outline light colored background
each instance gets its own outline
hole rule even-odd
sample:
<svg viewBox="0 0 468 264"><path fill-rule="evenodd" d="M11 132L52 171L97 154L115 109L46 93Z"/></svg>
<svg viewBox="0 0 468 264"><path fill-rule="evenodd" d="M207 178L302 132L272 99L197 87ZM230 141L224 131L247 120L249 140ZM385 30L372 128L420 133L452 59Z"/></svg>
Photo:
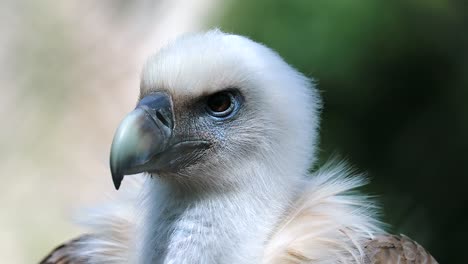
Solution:
<svg viewBox="0 0 468 264"><path fill-rule="evenodd" d="M82 232L72 222L73 216L79 208L88 206L97 201L102 200L106 193L114 192L108 167L108 153L114 130L120 120L136 103L139 84L139 73L145 58L170 39L183 33L201 29L213 10L219 10L219 4L216 0L104 1L62 1L56 0L34 1L1 0L0 5L0 98L0 259L0 263L36 263L54 246Z"/></svg>

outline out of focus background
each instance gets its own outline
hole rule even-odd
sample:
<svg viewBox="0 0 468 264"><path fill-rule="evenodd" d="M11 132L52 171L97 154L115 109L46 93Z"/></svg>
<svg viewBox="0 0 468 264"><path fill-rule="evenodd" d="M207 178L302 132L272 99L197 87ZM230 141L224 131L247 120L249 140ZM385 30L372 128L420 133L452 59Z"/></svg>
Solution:
<svg viewBox="0 0 468 264"><path fill-rule="evenodd" d="M229 1L213 0L63 1L1 0L0 5L0 96L0 258L6 263L35 263L56 245L82 232L72 221L74 214L82 208L102 200L114 192L108 170L108 153L114 130L122 117L134 106L138 94L139 72L146 57L155 52L165 43L183 33L218 27L225 31L246 35L275 49L290 63L317 82L325 103L321 130L320 159L322 163L336 153L346 158L361 171L367 171L372 182L364 191L378 196L383 206L383 220L391 224L389 231L405 234L420 242L442 263L468 263L468 254L464 253L468 231L468 11L467 2L462 0L365 0Z"/></svg>

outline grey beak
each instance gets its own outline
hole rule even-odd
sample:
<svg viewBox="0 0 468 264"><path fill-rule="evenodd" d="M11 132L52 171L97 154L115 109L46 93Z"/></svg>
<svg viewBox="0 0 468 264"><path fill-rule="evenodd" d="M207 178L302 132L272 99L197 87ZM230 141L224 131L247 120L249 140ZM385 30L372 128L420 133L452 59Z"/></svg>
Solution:
<svg viewBox="0 0 468 264"><path fill-rule="evenodd" d="M135 110L128 114L120 124L114 136L111 148L110 159L110 166L113 182L116 189L118 190L125 175L135 174L153 169L150 165L152 158L166 149L172 136L172 132L174 125L174 119L172 111L172 102L170 97L164 93L156 93L144 97L137 106Z"/></svg>

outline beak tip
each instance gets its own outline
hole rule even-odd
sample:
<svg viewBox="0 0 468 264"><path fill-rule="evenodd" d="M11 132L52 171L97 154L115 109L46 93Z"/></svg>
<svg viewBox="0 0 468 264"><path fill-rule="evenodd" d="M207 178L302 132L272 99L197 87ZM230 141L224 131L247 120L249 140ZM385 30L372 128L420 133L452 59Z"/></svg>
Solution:
<svg viewBox="0 0 468 264"><path fill-rule="evenodd" d="M112 173L112 178L114 185L115 189L118 190L119 190L121 183L123 179L123 175L115 173Z"/></svg>

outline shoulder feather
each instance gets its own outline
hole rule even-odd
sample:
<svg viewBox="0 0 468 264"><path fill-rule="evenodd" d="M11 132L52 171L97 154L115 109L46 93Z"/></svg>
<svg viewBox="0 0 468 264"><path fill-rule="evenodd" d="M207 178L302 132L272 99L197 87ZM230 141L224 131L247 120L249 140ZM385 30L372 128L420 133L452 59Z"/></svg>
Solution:
<svg viewBox="0 0 468 264"><path fill-rule="evenodd" d="M43 264L84 264L88 263L88 259L84 258L84 257L77 254L76 253L79 249L83 243L87 243L87 241L92 237L89 235L84 235L65 243L58 246L52 250L50 254L45 257L45 258L38 263Z"/></svg>
<svg viewBox="0 0 468 264"><path fill-rule="evenodd" d="M149 178L142 175L136 175L126 180L128 181L119 192L112 196L107 202L85 210L82 218L78 219L78 223L87 229L93 235L86 235L59 246L40 262L42 264L125 264L132 263L132 254L136 237L135 228L137 224L136 218L140 208L141 193L143 182Z"/></svg>
<svg viewBox="0 0 468 264"><path fill-rule="evenodd" d="M263 263L293 264L304 263L365 263L365 254L364 247L365 243L374 238L375 234L383 234L384 232L381 228L382 224L376 218L377 207L368 196L357 194L356 189L368 181L361 175L354 175L345 163L330 162L312 175L305 184L306 186L299 198L292 206L275 233L267 244Z"/></svg>
<svg viewBox="0 0 468 264"><path fill-rule="evenodd" d="M380 235L371 240L366 244L365 249L367 256L367 263L391 264L395 263L430 264L437 264L438 262L433 258L429 252L416 242L404 235L397 236L395 235Z"/></svg>

